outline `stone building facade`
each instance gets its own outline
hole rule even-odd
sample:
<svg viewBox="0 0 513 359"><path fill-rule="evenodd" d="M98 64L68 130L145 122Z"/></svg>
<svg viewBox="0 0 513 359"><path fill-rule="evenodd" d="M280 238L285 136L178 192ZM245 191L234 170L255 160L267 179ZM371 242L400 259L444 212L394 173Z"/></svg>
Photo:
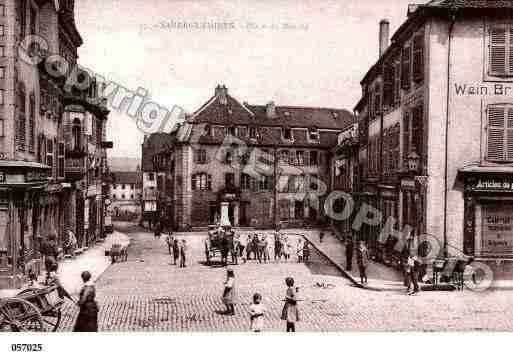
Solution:
<svg viewBox="0 0 513 359"><path fill-rule="evenodd" d="M509 49L511 31L513 24L513 5L508 2L444 0L409 7L407 19L392 37L392 42L388 45L388 25L385 20L381 25L380 58L362 80L363 97L356 108L360 129L359 152L362 181L359 193L386 217L396 218L397 229L409 226L418 234L426 234L438 240L440 249L433 256L455 256L470 255L482 260L513 258L512 210L508 201L513 193L510 186L513 172L511 150L511 92L513 77ZM376 240L384 220L381 225L374 226L361 236L367 239L376 257L386 257L389 250Z"/></svg>
<svg viewBox="0 0 513 359"><path fill-rule="evenodd" d="M83 41L75 25L74 10L74 1L6 0L0 2L0 198L0 287L15 287L20 285L30 271L39 273L41 269L38 235L45 237L52 233L57 233L59 247L63 244L65 229L76 231L80 246L89 246L101 235L102 185L102 176L107 172L105 148L110 146L104 139L104 126L108 112L99 99L97 83L91 79L85 89L74 86L66 87L65 80L77 63L77 50ZM81 146L75 154L70 148L73 138L80 139ZM89 118L94 130L89 135L84 132L85 118ZM88 197L94 196L93 205L97 211L86 213ZM92 217L97 225L92 229L84 218ZM76 122L75 131L70 122L82 116L80 125ZM68 65L67 70L58 67L65 61ZM94 195L89 191L95 187ZM36 42L27 39L41 39Z"/></svg>
<svg viewBox="0 0 513 359"><path fill-rule="evenodd" d="M331 148L337 143L337 137L341 130L353 121L353 115L348 111L337 109L278 106L271 102L263 107L239 102L228 94L228 90L224 85L216 87L214 96L195 112L173 133L169 135L173 143L172 147L155 155L155 169L164 173L163 188L168 209L163 220L177 228L203 227L217 223L264 228L271 228L279 224L283 226L295 226L316 225L325 221L323 205L330 183Z"/></svg>

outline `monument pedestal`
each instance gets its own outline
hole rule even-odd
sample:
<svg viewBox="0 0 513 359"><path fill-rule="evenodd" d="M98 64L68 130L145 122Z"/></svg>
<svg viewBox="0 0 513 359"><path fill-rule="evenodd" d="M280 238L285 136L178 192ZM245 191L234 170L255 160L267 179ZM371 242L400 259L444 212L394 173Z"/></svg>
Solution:
<svg viewBox="0 0 513 359"><path fill-rule="evenodd" d="M229 203L227 202L222 202L221 205L221 214L220 225L223 226L231 226L228 213L229 209Z"/></svg>

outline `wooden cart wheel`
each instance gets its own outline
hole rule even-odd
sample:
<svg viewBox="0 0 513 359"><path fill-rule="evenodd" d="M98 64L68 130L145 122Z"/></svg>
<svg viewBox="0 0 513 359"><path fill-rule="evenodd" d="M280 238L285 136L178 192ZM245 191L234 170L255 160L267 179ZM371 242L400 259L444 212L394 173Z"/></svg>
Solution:
<svg viewBox="0 0 513 359"><path fill-rule="evenodd" d="M44 328L43 332L44 331L49 331L53 332L57 331L61 321L62 313L60 308L53 308L47 311L43 311L38 309L41 313L41 317ZM40 303L38 297L37 298L38 289L33 288L29 288L20 292L17 296L32 295L34 299ZM37 307L38 306L32 302L30 303Z"/></svg>
<svg viewBox="0 0 513 359"><path fill-rule="evenodd" d="M41 315L38 309L31 303L23 299L17 298L6 298L8 299L3 299L0 305L0 331L25 332L30 332L34 331L41 332L45 330Z"/></svg>
<svg viewBox="0 0 513 359"><path fill-rule="evenodd" d="M61 309L57 308L50 312L42 314L41 318L45 329L44 331L47 331L56 332L59 327L61 321L62 315Z"/></svg>

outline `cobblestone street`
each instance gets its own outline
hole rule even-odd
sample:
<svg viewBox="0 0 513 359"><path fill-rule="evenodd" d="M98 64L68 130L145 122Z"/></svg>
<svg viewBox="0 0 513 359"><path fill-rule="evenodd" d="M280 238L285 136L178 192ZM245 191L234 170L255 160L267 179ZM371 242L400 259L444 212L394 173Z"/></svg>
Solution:
<svg viewBox="0 0 513 359"><path fill-rule="evenodd" d="M286 276L293 276L300 289L300 301L301 322L297 325L299 331L372 330L472 330L488 329L505 330L513 328L513 290L502 289L483 293L465 292L423 292L416 296L406 296L402 286L384 291L363 290L355 287L319 255L313 254L311 265L299 264L292 260L287 263L275 263L259 264L252 261L234 266L238 293L238 303L235 316L225 316L218 313L224 309L221 299L226 268L204 265L203 235L199 233L186 233L179 237L187 239L190 249L187 269L171 265L166 245L162 241L155 240L152 233L142 232L135 227L127 229L133 241L129 251L128 261L110 266L97 282L97 298L100 305L99 324L102 331L247 331L249 327L248 309L253 292L262 293L268 311L265 318L265 330L270 331L284 331L284 324L280 319L285 289L284 280ZM78 310L70 303L66 303L61 330L70 331Z"/></svg>

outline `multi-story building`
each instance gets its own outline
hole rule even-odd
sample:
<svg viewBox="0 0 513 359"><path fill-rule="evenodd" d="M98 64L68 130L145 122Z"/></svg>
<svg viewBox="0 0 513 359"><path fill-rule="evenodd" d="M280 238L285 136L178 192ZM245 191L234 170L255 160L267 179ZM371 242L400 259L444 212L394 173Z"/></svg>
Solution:
<svg viewBox="0 0 513 359"><path fill-rule="evenodd" d="M80 245L86 246L100 235L102 217L101 190L102 177L106 169L103 127L108 112L98 99L96 83L92 81L85 87L65 86L65 81L77 63L77 49L82 43L82 39L75 25L74 14L74 0L60 1L5 0L0 2L0 246L0 286L19 286L30 270L39 273L41 265L37 235L46 236L55 232L61 245L66 228L74 230L78 235ZM97 210L94 214L96 226L87 225L87 220L80 221L88 207L80 196L93 185L101 187L96 193ZM27 45L26 39L32 36L39 36L47 46ZM75 148L78 152L70 151L70 144L79 137L83 147ZM93 129L88 135L82 131L87 117ZM94 231L83 240L84 227ZM64 62L68 63L67 72L60 66ZM86 152L87 142L94 145ZM69 122L79 118L74 127Z"/></svg>
<svg viewBox="0 0 513 359"><path fill-rule="evenodd" d="M513 84L513 70L510 47L513 31L513 3L509 1L451 0L436 0L423 5L409 6L407 20L399 27L388 47L388 23L381 22L380 57L362 80L363 97L356 108L361 129L360 148L362 183L361 192L366 192L368 200L379 208L385 216L397 217L399 226L411 225L418 233L426 233L438 239L441 249L439 255L471 255L481 259L513 257L513 208L508 203L508 199L513 198L513 139L513 102L511 98ZM379 252L375 227L370 233L371 247Z"/></svg>
<svg viewBox="0 0 513 359"><path fill-rule="evenodd" d="M140 176L140 172L112 172L113 176L113 182L110 186L111 206L113 215L119 215L124 213L139 214L141 210L142 190L142 185Z"/></svg>
<svg viewBox="0 0 513 359"><path fill-rule="evenodd" d="M331 149L337 142L337 138L342 129L354 121L351 112L338 109L278 106L271 102L264 106L241 103L228 94L228 90L224 85L216 87L214 96L196 111L173 133L168 135L173 144L172 148L159 152L155 158L156 169L165 173L163 183L167 206L165 221L178 228L203 227L209 224L221 223L236 226L271 227L279 224L286 226L314 225L325 220L322 210L325 196L329 190Z"/></svg>
<svg viewBox="0 0 513 359"><path fill-rule="evenodd" d="M338 135L337 144L332 150L333 156L331 162L331 190L350 195L355 193L359 187L359 149L358 122L350 125ZM352 233L352 226L354 218L354 213L350 216L344 215L344 209L350 199L338 194L333 197L337 199L331 204L333 212L331 222L340 235L348 235Z"/></svg>
<svg viewBox="0 0 513 359"><path fill-rule="evenodd" d="M159 195L158 188L158 184L161 183L164 176L164 173L155 169L154 162L154 156L161 151L171 147L173 142L169 134L163 133L154 133L145 137L142 146L141 145L142 151L141 164L142 200L141 204L142 220L148 222L150 226L158 222L158 209L157 204Z"/></svg>

